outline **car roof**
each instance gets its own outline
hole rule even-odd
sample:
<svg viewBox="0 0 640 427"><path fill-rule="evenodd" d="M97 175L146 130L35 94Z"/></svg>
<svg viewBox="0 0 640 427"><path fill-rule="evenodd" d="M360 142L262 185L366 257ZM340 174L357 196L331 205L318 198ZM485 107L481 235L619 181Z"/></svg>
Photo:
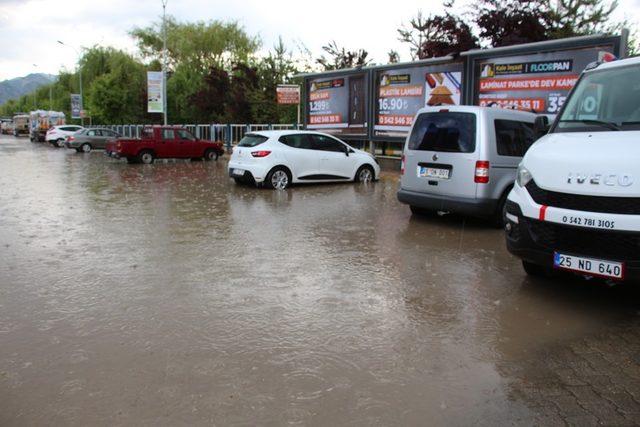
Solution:
<svg viewBox="0 0 640 427"><path fill-rule="evenodd" d="M264 136L271 138L277 138L281 136L297 134L325 135L334 136L329 134L321 132L316 131L304 130L262 130L260 131L253 131L247 132L247 134Z"/></svg>
<svg viewBox="0 0 640 427"><path fill-rule="evenodd" d="M418 114L422 113L439 112L445 110L452 112L485 113L493 114L494 113L507 114L515 116L519 116L525 119L535 118L539 114L537 113L514 109L495 107L487 107L463 105L452 106L448 105L442 105L444 106L428 107L424 107L419 110Z"/></svg>

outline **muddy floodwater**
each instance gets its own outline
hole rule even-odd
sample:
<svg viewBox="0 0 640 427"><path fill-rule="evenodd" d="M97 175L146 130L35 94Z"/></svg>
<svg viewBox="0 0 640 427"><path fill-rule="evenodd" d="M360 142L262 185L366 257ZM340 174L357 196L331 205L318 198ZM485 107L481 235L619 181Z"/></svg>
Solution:
<svg viewBox="0 0 640 427"><path fill-rule="evenodd" d="M181 161L136 166L106 158L102 152L83 154L5 136L0 137L0 426L65 425L540 425L585 424L630 425L640 423L640 293L632 286L610 288L601 283L570 278L534 279L526 277L518 261L506 252L502 232L485 223L453 217L416 218L396 200L399 175L387 171L377 183L300 186L281 192L238 186L227 177L226 161L210 162Z"/></svg>

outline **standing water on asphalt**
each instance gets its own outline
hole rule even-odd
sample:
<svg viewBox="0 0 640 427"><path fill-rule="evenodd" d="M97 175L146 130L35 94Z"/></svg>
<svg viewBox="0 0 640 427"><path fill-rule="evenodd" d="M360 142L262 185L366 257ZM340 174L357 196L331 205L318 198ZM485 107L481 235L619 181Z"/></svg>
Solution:
<svg viewBox="0 0 640 427"><path fill-rule="evenodd" d="M534 280L525 276L518 261L505 251L503 233L482 222L451 217L415 217L395 199L399 176L386 171L378 183L300 186L281 192L236 185L228 177L224 158L217 162L178 161L139 166L108 159L100 151L84 155L2 135L0 149L0 425L187 424L461 425L544 424L572 417L556 402L573 398L585 417L598 417L588 404L607 405L622 419L630 412L604 398L610 385L618 383L630 408L638 401L638 321L638 296L628 288L612 289L579 279ZM585 402L574 388L589 387L602 401Z"/></svg>

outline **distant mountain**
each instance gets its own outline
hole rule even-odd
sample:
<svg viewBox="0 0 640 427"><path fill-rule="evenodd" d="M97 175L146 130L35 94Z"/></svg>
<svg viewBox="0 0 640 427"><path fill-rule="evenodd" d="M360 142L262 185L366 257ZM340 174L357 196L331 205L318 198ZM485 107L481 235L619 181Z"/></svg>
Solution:
<svg viewBox="0 0 640 427"><path fill-rule="evenodd" d="M0 81L0 105L4 104L7 100L16 98L29 93L41 86L48 84L55 80L55 76L53 75L41 73L33 73L26 76L2 81Z"/></svg>

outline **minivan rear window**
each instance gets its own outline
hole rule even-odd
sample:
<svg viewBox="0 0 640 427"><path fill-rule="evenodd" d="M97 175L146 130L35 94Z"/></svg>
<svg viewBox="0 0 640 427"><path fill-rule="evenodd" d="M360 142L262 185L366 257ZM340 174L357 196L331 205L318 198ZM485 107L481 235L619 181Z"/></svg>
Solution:
<svg viewBox="0 0 640 427"><path fill-rule="evenodd" d="M254 147L258 145L263 143L268 140L268 137L262 136L261 135L247 134L242 138L238 144L239 147Z"/></svg>
<svg viewBox="0 0 640 427"><path fill-rule="evenodd" d="M410 136L408 146L408 150L451 152L470 153L475 151L476 141L476 115L472 113L458 112L435 112L433 113L424 113L418 116Z"/></svg>

